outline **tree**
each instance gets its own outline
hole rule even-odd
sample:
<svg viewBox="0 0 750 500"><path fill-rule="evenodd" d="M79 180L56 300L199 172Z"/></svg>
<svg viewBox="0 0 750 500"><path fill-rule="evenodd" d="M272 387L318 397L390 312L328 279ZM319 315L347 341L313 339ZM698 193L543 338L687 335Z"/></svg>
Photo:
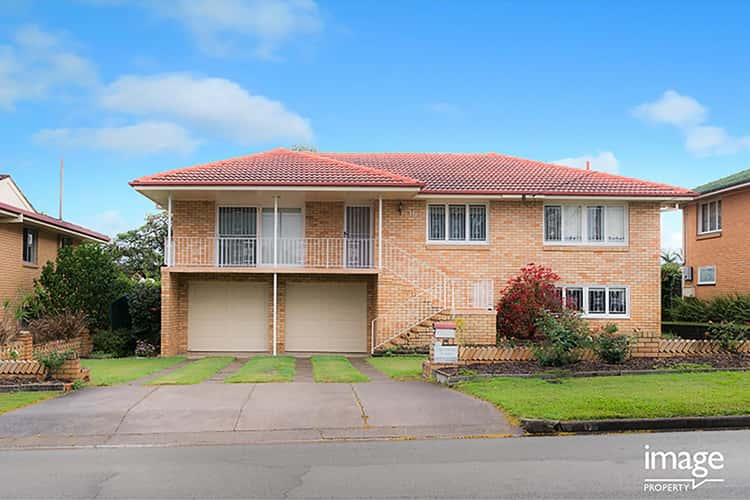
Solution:
<svg viewBox="0 0 750 500"><path fill-rule="evenodd" d="M108 328L109 309L112 302L126 292L129 287L127 279L116 264L111 251L105 246L92 243L86 243L76 246L68 246L60 248L56 261L47 263L43 268L40 276L34 283L34 300L38 305L38 309L44 315L58 315L67 312L82 312L87 315L89 326L98 329Z"/></svg>
<svg viewBox="0 0 750 500"><path fill-rule="evenodd" d="M556 284L561 278L549 268L531 263L522 268L519 275L509 280L502 297L497 305L497 318L498 336L529 338L537 336L539 331L538 320L545 311L558 312L562 310L562 305L560 296L556 289Z"/></svg>
<svg viewBox="0 0 750 500"><path fill-rule="evenodd" d="M317 149L313 146L305 144L296 144L290 147L291 152L292 151L301 152L317 152Z"/></svg>
<svg viewBox="0 0 750 500"><path fill-rule="evenodd" d="M666 318L669 317L669 311L673 306L676 298L680 298L682 294L682 275L681 264L678 262L665 262L661 267L661 295L663 316Z"/></svg>
<svg viewBox="0 0 750 500"><path fill-rule="evenodd" d="M663 264L675 264L679 265L683 264L683 258L680 250L662 250L661 255L661 259Z"/></svg>
<svg viewBox="0 0 750 500"><path fill-rule="evenodd" d="M136 279L144 278L160 280L160 269L164 261L164 248L167 235L167 214L162 211L158 213L147 215L142 226L117 235L111 245L112 251L118 265L127 276Z"/></svg>

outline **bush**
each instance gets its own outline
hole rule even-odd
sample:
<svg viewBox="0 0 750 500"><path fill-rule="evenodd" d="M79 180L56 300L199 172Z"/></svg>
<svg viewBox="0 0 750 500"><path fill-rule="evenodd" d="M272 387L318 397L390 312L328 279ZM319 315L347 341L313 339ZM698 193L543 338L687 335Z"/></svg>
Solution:
<svg viewBox="0 0 750 500"><path fill-rule="evenodd" d="M543 366L563 366L577 362L580 358L580 349L586 346L590 341L590 331L587 323L575 311L565 310L559 313L555 313L548 311L542 311L536 322L537 329L544 336L544 340L533 348L536 359Z"/></svg>
<svg viewBox="0 0 750 500"><path fill-rule="evenodd" d="M630 352L631 338L627 336L617 334L617 325L610 323L604 327L602 332L592 338L592 348L602 362L610 364L619 364L625 361Z"/></svg>
<svg viewBox="0 0 750 500"><path fill-rule="evenodd" d="M131 355L134 351L136 342L129 330L118 330L114 331L108 330L101 330L92 336L93 350L97 357L105 356L120 357L125 357Z"/></svg>
<svg viewBox="0 0 750 500"><path fill-rule="evenodd" d="M560 278L548 268L531 263L521 269L520 275L510 279L497 306L497 319L498 339L505 337L531 338L538 335L538 320L544 311L562 311L562 306L555 285Z"/></svg>
<svg viewBox="0 0 750 500"><path fill-rule="evenodd" d="M661 265L661 287L662 309L666 311L673 307L674 301L680 298L682 294L682 269L679 262L668 262Z"/></svg>
<svg viewBox="0 0 750 500"><path fill-rule="evenodd" d="M679 322L687 322L706 323L711 322L720 323L725 321L744 324L750 321L750 295L735 294L735 295L720 296L709 300L704 300L692 297L673 299L673 306L665 311L665 320Z"/></svg>
<svg viewBox="0 0 750 500"><path fill-rule="evenodd" d="M61 247L55 262L47 262L43 268L39 278L35 280L34 299L36 309L47 315L56 315L68 311L81 311L87 315L91 328L108 328L109 308L112 302L127 290L128 284L123 274L117 267L111 253L106 247L91 243L74 246Z"/></svg>
<svg viewBox="0 0 750 500"><path fill-rule="evenodd" d="M717 341L721 349L727 352L736 353L744 341L750 338L750 327L746 325L742 325L734 323L722 322L723 323L711 324L708 329L709 339Z"/></svg>
<svg viewBox="0 0 750 500"><path fill-rule="evenodd" d="M128 295L128 307L131 318L133 334L138 339L144 340L153 345L160 345L161 311L161 289L158 282L151 280L144 280L133 285Z"/></svg>
<svg viewBox="0 0 750 500"><path fill-rule="evenodd" d="M149 343L142 340L137 340L134 354L138 357L153 357L157 355L157 350L155 346Z"/></svg>
<svg viewBox="0 0 750 500"><path fill-rule="evenodd" d="M32 335L34 343L44 343L54 341L62 341L72 339L80 336L87 331L87 318L85 314L81 312L74 313L69 311L65 311L54 316L48 316L32 320L28 323L28 329Z"/></svg>
<svg viewBox="0 0 750 500"><path fill-rule="evenodd" d="M33 354L35 359L47 368L48 372L53 372L59 369L63 365L65 361L77 358L77 353L73 350L53 350L45 352Z"/></svg>

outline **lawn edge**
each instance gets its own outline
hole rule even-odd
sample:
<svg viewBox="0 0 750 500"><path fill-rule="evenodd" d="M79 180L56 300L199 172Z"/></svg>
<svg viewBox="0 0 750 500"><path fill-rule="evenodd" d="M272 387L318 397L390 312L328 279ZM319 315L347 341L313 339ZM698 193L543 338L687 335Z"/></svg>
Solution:
<svg viewBox="0 0 750 500"><path fill-rule="evenodd" d="M580 420L529 419L521 418L520 423L525 432L531 434L586 433L648 431L700 430L709 429L745 429L750 428L750 415L730 415L726 416L703 416L681 417L653 418L602 419Z"/></svg>

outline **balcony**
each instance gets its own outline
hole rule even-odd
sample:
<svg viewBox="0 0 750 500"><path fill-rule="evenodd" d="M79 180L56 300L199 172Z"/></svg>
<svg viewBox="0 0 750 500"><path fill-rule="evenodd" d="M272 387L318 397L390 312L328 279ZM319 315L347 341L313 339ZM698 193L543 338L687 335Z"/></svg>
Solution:
<svg viewBox="0 0 750 500"><path fill-rule="evenodd" d="M217 270L228 272L252 271L257 272L338 272L371 274L377 272L377 259L375 255L375 244L373 239L342 238L278 238L274 249L274 238L219 237L175 237L165 250L166 262L169 267L194 271Z"/></svg>

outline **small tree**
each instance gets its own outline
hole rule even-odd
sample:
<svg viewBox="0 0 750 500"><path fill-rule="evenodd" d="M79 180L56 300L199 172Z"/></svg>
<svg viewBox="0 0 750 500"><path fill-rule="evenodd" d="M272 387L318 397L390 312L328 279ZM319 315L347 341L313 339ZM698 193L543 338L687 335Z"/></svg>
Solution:
<svg viewBox="0 0 750 500"><path fill-rule="evenodd" d="M160 279L161 266L164 260L164 248L167 235L167 214L163 212L147 215L144 224L140 227L117 235L111 244L112 251L118 265L127 276L133 278Z"/></svg>
<svg viewBox="0 0 750 500"><path fill-rule="evenodd" d="M680 298L682 294L682 271L679 263L675 262L668 262L661 265L661 294L663 317L669 318L670 311L675 304L675 300Z"/></svg>
<svg viewBox="0 0 750 500"><path fill-rule="evenodd" d="M538 335L538 320L544 311L560 311L562 307L559 294L556 289L555 284L561 279L549 268L531 263L521 269L519 275L509 280L501 298L497 305L497 319L498 335L523 338L532 338Z"/></svg>
<svg viewBox="0 0 750 500"><path fill-rule="evenodd" d="M144 280L133 285L128 295L128 303L129 311L132 322L132 332L137 339L144 340L152 344L158 344L161 324L161 290L158 282L150 280Z"/></svg>
<svg viewBox="0 0 750 500"><path fill-rule="evenodd" d="M35 282L34 300L38 303L40 312L45 315L57 315L67 312L82 312L89 318L89 326L96 329L108 327L109 309L112 302L126 291L128 287L126 278L116 265L112 254L106 246L90 243L74 246L61 247L55 262L48 262L43 268L40 276Z"/></svg>

